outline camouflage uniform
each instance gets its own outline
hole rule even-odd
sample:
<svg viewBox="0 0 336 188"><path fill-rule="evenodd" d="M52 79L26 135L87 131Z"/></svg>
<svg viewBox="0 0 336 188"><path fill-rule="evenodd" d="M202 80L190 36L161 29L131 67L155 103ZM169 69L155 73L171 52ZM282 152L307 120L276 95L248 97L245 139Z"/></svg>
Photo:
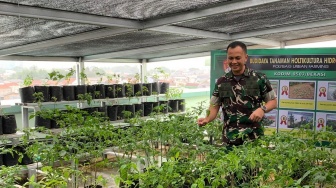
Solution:
<svg viewBox="0 0 336 188"><path fill-rule="evenodd" d="M224 142L230 145L239 145L243 144L244 140L253 140L264 134L263 128L259 122L252 122L249 118L253 111L261 106L262 101L266 102L276 97L269 81L264 74L248 68L246 66L244 73L240 76L237 77L233 75L232 70L217 80L211 100L211 105L221 105L224 118L223 139Z"/></svg>

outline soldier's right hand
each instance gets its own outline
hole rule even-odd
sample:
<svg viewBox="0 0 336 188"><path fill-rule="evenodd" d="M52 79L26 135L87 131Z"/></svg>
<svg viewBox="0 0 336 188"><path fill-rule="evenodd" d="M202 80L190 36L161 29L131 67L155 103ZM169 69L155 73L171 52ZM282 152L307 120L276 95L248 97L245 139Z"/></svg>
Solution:
<svg viewBox="0 0 336 188"><path fill-rule="evenodd" d="M200 118L197 120L197 124L200 126L205 126L208 122L209 121L205 118Z"/></svg>

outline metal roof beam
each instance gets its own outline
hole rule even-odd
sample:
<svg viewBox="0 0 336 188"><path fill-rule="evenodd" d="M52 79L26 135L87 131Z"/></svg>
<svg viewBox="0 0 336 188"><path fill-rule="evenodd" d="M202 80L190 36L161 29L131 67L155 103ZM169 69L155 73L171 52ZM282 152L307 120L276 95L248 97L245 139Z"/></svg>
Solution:
<svg viewBox="0 0 336 188"><path fill-rule="evenodd" d="M110 36L117 35L121 33L130 32L134 30L132 29L118 28L110 28L106 29L102 29L84 33L79 34L70 36L53 39L34 43L5 49L0 50L0 56L4 56L13 54L17 54L25 52L32 51L40 49L58 45L62 45L76 42L90 40L107 37Z"/></svg>
<svg viewBox="0 0 336 188"><path fill-rule="evenodd" d="M86 24L105 26L111 26L124 27L136 29L141 29L142 25L139 21L131 20L102 16L73 12L65 11L61 10L49 9L39 7L35 7L23 5L17 5L8 3L0 2L0 14L5 15L15 16L19 16L33 18L62 21Z"/></svg>
<svg viewBox="0 0 336 188"><path fill-rule="evenodd" d="M148 30L163 32L178 34L187 35L191 36L189 35L200 37L217 39L222 40L237 40L238 38L233 37L228 34L216 32L207 31L189 28L174 26L159 26L161 27L152 28ZM281 43L279 41L264 39L254 37L250 37L248 38L239 38L240 41L248 42L257 44L270 46L279 47Z"/></svg>
<svg viewBox="0 0 336 188"><path fill-rule="evenodd" d="M176 14L171 16L153 20L146 21L142 22L143 26L144 29L156 27L164 25L166 25L188 21L200 18L223 13L237 10L244 9L252 7L281 1L282 0L244 0L246 1L235 2L231 2L223 4L223 5L210 8L202 9L204 10L198 10L182 14Z"/></svg>
<svg viewBox="0 0 336 188"><path fill-rule="evenodd" d="M100 59L119 58L124 57L130 54L132 54L132 55L145 53L158 51L161 50L176 49L178 48L191 46L214 42L218 41L218 39L199 39L195 40L187 41L182 42L169 44L156 46L148 47L137 49L121 51L108 53L101 54L88 56L85 56L83 60L86 61L99 61Z"/></svg>
<svg viewBox="0 0 336 188"><path fill-rule="evenodd" d="M54 61L61 62L59 61L66 62L78 62L78 58L68 57L52 57L34 56L6 56L4 57L0 57L0 60L20 61Z"/></svg>
<svg viewBox="0 0 336 188"><path fill-rule="evenodd" d="M232 38L237 39L245 38L254 37L271 34L280 33L284 32L300 30L316 28L320 27L324 27L329 26L336 25L336 19L330 19L332 20L327 20L312 22L305 23L301 24L297 24L279 27L272 28L268 29L257 30L248 32L244 32L235 34L231 34Z"/></svg>
<svg viewBox="0 0 336 188"><path fill-rule="evenodd" d="M196 36L200 37L218 39L227 40L231 38L228 34L216 32L207 31L195 29L188 28L175 26L160 26L162 27L158 27L149 29L149 30L154 31L164 32L177 34L188 35Z"/></svg>

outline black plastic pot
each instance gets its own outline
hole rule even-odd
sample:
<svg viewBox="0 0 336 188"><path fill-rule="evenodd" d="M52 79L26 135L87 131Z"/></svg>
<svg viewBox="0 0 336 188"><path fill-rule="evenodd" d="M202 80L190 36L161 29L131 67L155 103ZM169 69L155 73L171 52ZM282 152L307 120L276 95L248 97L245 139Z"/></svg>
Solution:
<svg viewBox="0 0 336 188"><path fill-rule="evenodd" d="M32 164L33 162L33 161L27 154L25 148L21 146L17 146L16 148L15 146L15 150L19 152L20 154L21 152L23 156L21 162L18 163L21 165L25 165Z"/></svg>
<svg viewBox="0 0 336 188"><path fill-rule="evenodd" d="M31 103L35 102L35 97L34 99L33 95L35 92L34 87L29 86L27 87L19 88L19 93L21 100L22 103Z"/></svg>
<svg viewBox="0 0 336 188"><path fill-rule="evenodd" d="M16 133L17 125L15 117L15 115L5 115L7 116L2 116L2 128L3 134L12 134Z"/></svg>
<svg viewBox="0 0 336 188"><path fill-rule="evenodd" d="M127 83L123 85L125 85L125 96L128 97L134 97L134 84Z"/></svg>
<svg viewBox="0 0 336 188"><path fill-rule="evenodd" d="M13 156L11 153L5 153L3 156L3 164L6 166L13 166L18 164L19 155L15 152L13 152ZM13 147L9 145L5 147L10 148Z"/></svg>
<svg viewBox="0 0 336 188"><path fill-rule="evenodd" d="M49 87L50 91L50 101L62 101L63 99L63 88L60 86L51 86ZM55 100L52 99L54 98Z"/></svg>
<svg viewBox="0 0 336 188"><path fill-rule="evenodd" d="M137 83L135 84L134 85L134 95L137 96L143 96L143 84L141 83Z"/></svg>
<svg viewBox="0 0 336 188"><path fill-rule="evenodd" d="M178 111L180 112L184 112L185 110L185 99L177 99L178 103Z"/></svg>
<svg viewBox="0 0 336 188"><path fill-rule="evenodd" d="M107 116L108 116L110 121L116 121L117 119L117 110L118 106L116 105L114 106L107 106Z"/></svg>
<svg viewBox="0 0 336 188"><path fill-rule="evenodd" d="M103 188L103 186L99 185L89 185L87 186L83 187L85 188Z"/></svg>
<svg viewBox="0 0 336 188"><path fill-rule="evenodd" d="M144 116L149 116L153 111L153 102L146 102L142 103L144 104Z"/></svg>
<svg viewBox="0 0 336 188"><path fill-rule="evenodd" d="M161 82L159 83L160 87L160 94L164 94L168 91L169 87L169 83L165 82Z"/></svg>
<svg viewBox="0 0 336 188"><path fill-rule="evenodd" d="M37 115L36 117L35 115L35 127L43 127L47 129L50 129L51 127L51 120L47 118L46 119L42 117Z"/></svg>
<svg viewBox="0 0 336 188"><path fill-rule="evenodd" d="M96 84L96 91L95 98L98 99L103 99L107 98L105 96L105 85L103 84Z"/></svg>
<svg viewBox="0 0 336 188"><path fill-rule="evenodd" d="M3 154L0 154L0 166L4 165L3 164Z"/></svg>
<svg viewBox="0 0 336 188"><path fill-rule="evenodd" d="M54 120L50 120L51 128L51 129L55 129L60 128L60 125L55 121L57 120L52 119Z"/></svg>
<svg viewBox="0 0 336 188"><path fill-rule="evenodd" d="M143 92L143 96L148 96L152 95L152 83L144 83L142 87L142 92L143 90L142 94Z"/></svg>
<svg viewBox="0 0 336 188"><path fill-rule="evenodd" d="M92 99L95 99L96 87L96 85L87 85L87 93L91 93L90 94L92 97Z"/></svg>
<svg viewBox="0 0 336 188"><path fill-rule="evenodd" d="M75 86L75 100L79 100L78 94L79 95L85 95L87 92L87 86L85 85L79 85Z"/></svg>
<svg viewBox="0 0 336 188"><path fill-rule="evenodd" d="M41 92L43 95L43 100L39 102L49 102L50 100L50 93L49 93L50 91L49 86L34 86L34 90L36 94L37 93Z"/></svg>
<svg viewBox="0 0 336 188"><path fill-rule="evenodd" d="M138 113L140 117L143 117L144 115L144 104L142 103L138 104L134 104L135 111L136 115Z"/></svg>
<svg viewBox="0 0 336 188"><path fill-rule="evenodd" d="M125 105L117 105L117 119L120 120L124 119L123 112L124 110L125 112Z"/></svg>
<svg viewBox="0 0 336 188"><path fill-rule="evenodd" d="M161 113L166 114L168 113L168 101L159 101L159 105L161 109Z"/></svg>
<svg viewBox="0 0 336 188"><path fill-rule="evenodd" d="M169 112L174 112L172 113L178 112L178 100L169 100L168 103L169 108Z"/></svg>
<svg viewBox="0 0 336 188"><path fill-rule="evenodd" d="M131 112L131 116L127 118L134 118L135 116L135 106L132 104L128 105L125 105L125 111ZM125 117L125 115L122 116Z"/></svg>
<svg viewBox="0 0 336 188"><path fill-rule="evenodd" d="M63 86L63 100L68 101L74 101L76 99L75 97L76 93L75 90L75 86Z"/></svg>
<svg viewBox="0 0 336 188"><path fill-rule="evenodd" d="M116 90L115 85L111 84L107 85L105 85L105 97L108 98L115 98L116 96Z"/></svg>
<svg viewBox="0 0 336 188"><path fill-rule="evenodd" d="M3 135L3 120L1 115L0 118L0 135ZM0 164L0 166L1 166L1 165Z"/></svg>
<svg viewBox="0 0 336 188"><path fill-rule="evenodd" d="M160 86L159 82L153 82L152 84L151 82L152 88L152 94L160 94Z"/></svg>
<svg viewBox="0 0 336 188"><path fill-rule="evenodd" d="M125 97L125 85L121 84L115 84L115 88L116 96L117 98L121 98Z"/></svg>

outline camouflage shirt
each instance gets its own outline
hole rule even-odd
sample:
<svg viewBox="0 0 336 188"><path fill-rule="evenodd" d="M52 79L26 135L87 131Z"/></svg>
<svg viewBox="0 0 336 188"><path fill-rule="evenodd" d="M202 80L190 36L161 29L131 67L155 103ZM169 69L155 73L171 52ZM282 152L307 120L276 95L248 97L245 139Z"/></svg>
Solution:
<svg viewBox="0 0 336 188"><path fill-rule="evenodd" d="M262 102L266 102L276 97L275 93L273 90L269 81L264 74L248 68L246 66L244 73L240 76L234 76L231 71L226 74L217 80L211 99L211 105L221 105L224 118L223 141L228 144L237 145L241 145L246 140L252 140L257 138L264 133L263 128L259 122L252 122L249 118L253 111L260 107Z"/></svg>

